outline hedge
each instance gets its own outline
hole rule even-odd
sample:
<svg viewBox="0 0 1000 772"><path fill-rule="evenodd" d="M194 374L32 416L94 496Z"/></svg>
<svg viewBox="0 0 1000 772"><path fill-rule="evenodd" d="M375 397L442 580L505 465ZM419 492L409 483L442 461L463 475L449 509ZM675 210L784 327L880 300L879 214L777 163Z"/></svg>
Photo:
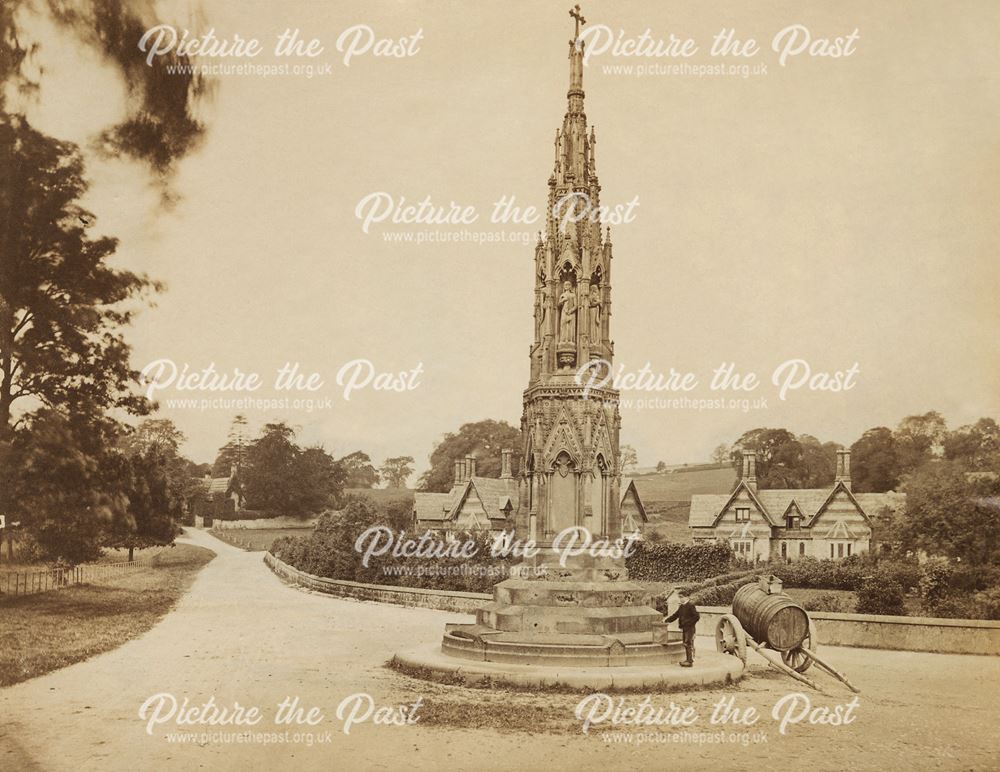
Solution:
<svg viewBox="0 0 1000 772"><path fill-rule="evenodd" d="M662 581L671 582L685 580L698 580L717 576L727 571L733 559L733 553L728 545L720 543L690 545L671 543L641 541L635 543L633 553L625 559L630 579L638 581Z"/></svg>

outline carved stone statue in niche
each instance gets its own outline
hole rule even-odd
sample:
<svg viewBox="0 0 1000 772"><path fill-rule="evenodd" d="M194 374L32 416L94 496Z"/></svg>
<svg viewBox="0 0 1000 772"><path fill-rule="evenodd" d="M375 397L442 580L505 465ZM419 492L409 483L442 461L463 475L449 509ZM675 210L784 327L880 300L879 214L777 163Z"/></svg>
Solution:
<svg viewBox="0 0 1000 772"><path fill-rule="evenodd" d="M564 281L563 290L559 298L560 318L559 343L571 343L575 341L577 303L575 290L569 281Z"/></svg>
<svg viewBox="0 0 1000 772"><path fill-rule="evenodd" d="M539 319L539 337L543 337L546 333L546 323L548 318L548 314L550 298L548 286L543 284L541 291Z"/></svg>
<svg viewBox="0 0 1000 772"><path fill-rule="evenodd" d="M591 343L599 343L602 339L602 304L600 290L598 286L592 286L590 292L589 304L590 308L590 332L589 334Z"/></svg>

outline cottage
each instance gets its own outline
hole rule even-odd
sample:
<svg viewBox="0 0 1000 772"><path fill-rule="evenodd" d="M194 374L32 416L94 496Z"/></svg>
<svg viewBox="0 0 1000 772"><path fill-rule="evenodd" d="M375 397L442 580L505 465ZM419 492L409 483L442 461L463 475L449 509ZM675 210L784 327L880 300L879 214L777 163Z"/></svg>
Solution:
<svg viewBox="0 0 1000 772"><path fill-rule="evenodd" d="M869 551L877 518L886 507L893 509L899 506L902 493L852 493L849 450L839 450L835 479L830 488L759 490L756 477L756 453L744 452L742 475L731 494L692 496L689 525L694 543L721 541L729 543L737 556L749 562L807 557L839 559Z"/></svg>

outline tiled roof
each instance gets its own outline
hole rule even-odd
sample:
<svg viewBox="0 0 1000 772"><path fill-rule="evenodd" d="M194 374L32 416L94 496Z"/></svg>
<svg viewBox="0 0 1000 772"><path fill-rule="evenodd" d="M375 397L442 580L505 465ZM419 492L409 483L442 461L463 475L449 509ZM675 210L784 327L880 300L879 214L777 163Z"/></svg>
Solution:
<svg viewBox="0 0 1000 772"><path fill-rule="evenodd" d="M415 492L414 497L414 511L418 520L433 520L442 521L446 519L451 508L452 493L424 492Z"/></svg>
<svg viewBox="0 0 1000 772"><path fill-rule="evenodd" d="M700 494L691 496L691 505L689 515L689 525L693 527L711 527L722 508L726 505L730 498L730 494Z"/></svg>
<svg viewBox="0 0 1000 772"><path fill-rule="evenodd" d="M225 493L228 491L230 483L230 478L226 477L222 477L218 478L213 478L208 481L207 490L209 494L218 492Z"/></svg>
<svg viewBox="0 0 1000 772"><path fill-rule="evenodd" d="M492 520L504 520L507 516L503 509L508 502L512 512L516 511L518 502L516 481L512 478L488 478L475 476L470 478L467 487L455 502L456 509L467 496L470 486L474 488L477 495L482 503L488 517Z"/></svg>
<svg viewBox="0 0 1000 772"><path fill-rule="evenodd" d="M836 486L820 489L780 489L758 490L755 495L765 511L765 516L777 525L783 525L785 514L793 504L804 519L804 525L809 526L834 492ZM722 510L731 499L732 495L692 495L689 527L711 527ZM905 494L890 492L851 494L868 517L876 516L884 506L897 509L905 500Z"/></svg>

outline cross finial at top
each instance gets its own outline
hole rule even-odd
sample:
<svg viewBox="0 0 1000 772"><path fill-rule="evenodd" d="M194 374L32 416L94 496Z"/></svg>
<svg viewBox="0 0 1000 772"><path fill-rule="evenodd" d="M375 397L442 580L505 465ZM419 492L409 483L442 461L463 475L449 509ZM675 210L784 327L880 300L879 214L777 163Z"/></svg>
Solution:
<svg viewBox="0 0 1000 772"><path fill-rule="evenodd" d="M575 33L574 40L578 39L581 25L586 24L586 20L581 13L580 5L578 4L569 11L569 15L574 18L575 24Z"/></svg>

